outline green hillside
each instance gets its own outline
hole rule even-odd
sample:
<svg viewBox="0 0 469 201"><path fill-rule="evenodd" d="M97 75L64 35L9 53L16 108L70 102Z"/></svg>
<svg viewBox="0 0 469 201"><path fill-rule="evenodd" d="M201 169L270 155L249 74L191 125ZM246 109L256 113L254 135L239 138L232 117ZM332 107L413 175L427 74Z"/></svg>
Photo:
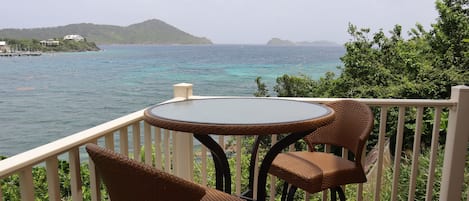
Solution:
<svg viewBox="0 0 469 201"><path fill-rule="evenodd" d="M206 38L193 36L174 27L160 20L153 19L141 23L130 25L125 27L109 25L98 25L89 23L73 24L64 26L43 28L23 29L0 29L0 38L23 39L34 39L41 40L53 38L61 38L66 35L73 34L77 34L85 37L88 41L92 41L98 44L211 44L210 40Z"/></svg>

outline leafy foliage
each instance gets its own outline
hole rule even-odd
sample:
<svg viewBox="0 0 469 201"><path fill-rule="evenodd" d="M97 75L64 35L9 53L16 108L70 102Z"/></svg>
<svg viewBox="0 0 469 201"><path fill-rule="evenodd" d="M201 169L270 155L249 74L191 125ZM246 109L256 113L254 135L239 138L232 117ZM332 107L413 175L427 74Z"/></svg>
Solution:
<svg viewBox="0 0 469 201"><path fill-rule="evenodd" d="M415 189L414 200L426 200L426 194L430 193L430 200L439 200L439 196L443 167L444 151L441 145L437 150L435 160L434 179L432 185L432 191L427 192L428 178L429 174L431 154L430 149L426 148L422 150L422 154L418 158L419 167L416 174L416 187ZM409 196L409 188L411 177L412 166L411 153L409 153L401 158L400 169L400 173L398 177L398 181L397 200L407 200ZM382 191L380 195L381 200L391 200L392 180L394 171L391 167L384 170L383 178ZM467 158L466 159L464 178L468 178L469 174L469 164ZM467 192L468 187L467 179L465 179L463 186L462 192ZM372 200L372 194L368 192L364 198L364 200ZM463 193L462 200L466 200L467 195Z"/></svg>
<svg viewBox="0 0 469 201"><path fill-rule="evenodd" d="M49 200L48 194L47 177L46 170L44 166L38 166L33 168L32 175L33 173L33 181L35 197L37 201ZM60 197L64 200L71 200L71 189L70 170L68 161L59 160L58 172L59 176L60 186ZM2 190L3 200L21 200L19 185L19 176L16 174L2 179L0 186ZM88 164L82 163L80 169L81 178L83 187L82 190L83 200L91 200L90 183L90 175L89 171ZM107 199L108 196L103 184L101 187L101 194L103 198Z"/></svg>
<svg viewBox="0 0 469 201"><path fill-rule="evenodd" d="M430 44L435 53L437 66L444 66L448 68L453 68L456 70L464 71L469 69L469 46L463 42L469 38L469 0L446 0L444 1L437 1L436 6L439 12L440 17L436 24L432 25L433 29L431 32Z"/></svg>
<svg viewBox="0 0 469 201"><path fill-rule="evenodd" d="M313 80L305 75L284 75L276 79L277 83L273 88L278 96L346 98L385 98L422 99L446 99L450 97L450 91L452 86L464 84L469 85L469 46L466 41L469 37L469 0L441 0L436 2L436 7L440 15L430 31L426 31L422 25L418 24L408 32L408 37L403 37L402 26L396 25L387 35L382 29L373 34L369 28L359 28L349 23L348 32L352 39L345 44L346 54L340 58L343 64L340 68L342 72L337 76L330 72L318 80ZM430 136L425 133L431 133L431 125L428 120L432 119L432 111L425 108L424 117L424 128L422 141L424 144L430 142ZM405 139L404 148L412 147L414 119L406 119L405 136L410 136ZM393 138L396 129L397 109L391 108L388 117L389 137ZM375 130L370 138L370 145L375 144L378 131ZM415 116L415 109L406 110L406 117ZM379 111L374 109L375 118L379 118Z"/></svg>
<svg viewBox="0 0 469 201"><path fill-rule="evenodd" d="M7 38L3 39L0 38L0 41L6 41L9 46L17 51L30 51L53 52L70 52L93 51L98 51L99 49L94 42L82 41L67 40L57 39L55 40L59 41L59 45L55 46L45 46L41 45L39 40L33 39L11 39Z"/></svg>
<svg viewBox="0 0 469 201"><path fill-rule="evenodd" d="M257 85L258 89L257 90L253 95L257 97L268 97L270 96L266 84L261 81L262 78L261 77L257 77L255 81Z"/></svg>
<svg viewBox="0 0 469 201"><path fill-rule="evenodd" d="M341 74L337 76L329 72L319 80L313 80L305 75L283 75L277 79L277 84L274 89L278 96L333 97L362 98L411 98L440 99L449 98L451 86L462 84L469 84L469 46L466 41L469 37L469 4L467 0L446 0L435 2L440 16L430 31L425 31L422 25L418 24L408 32L408 38L404 38L401 25L397 25L389 32L389 36L382 30L372 34L370 29L357 27L349 23L348 32L351 37L350 41L345 43L346 53L341 59L343 65Z"/></svg>

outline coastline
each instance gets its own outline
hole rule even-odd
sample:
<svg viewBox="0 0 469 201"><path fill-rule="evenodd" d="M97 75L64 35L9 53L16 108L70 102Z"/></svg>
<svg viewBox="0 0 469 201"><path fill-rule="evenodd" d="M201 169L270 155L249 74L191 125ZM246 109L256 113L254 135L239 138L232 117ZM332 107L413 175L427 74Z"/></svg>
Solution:
<svg viewBox="0 0 469 201"><path fill-rule="evenodd" d="M1 58L2 57L6 57L23 56L41 56L42 54L42 52L37 51L33 52L29 52L29 51L27 52L16 52L0 53Z"/></svg>

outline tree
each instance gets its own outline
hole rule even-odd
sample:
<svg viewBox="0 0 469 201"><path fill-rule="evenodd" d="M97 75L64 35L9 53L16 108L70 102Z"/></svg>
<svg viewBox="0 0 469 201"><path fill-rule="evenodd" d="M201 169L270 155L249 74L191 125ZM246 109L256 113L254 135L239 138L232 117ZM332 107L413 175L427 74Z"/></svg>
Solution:
<svg viewBox="0 0 469 201"><path fill-rule="evenodd" d="M277 93L279 97L308 97L313 85L314 81L308 77L304 75L296 76L283 75L283 76L277 78L276 80L277 84L274 88L274 89Z"/></svg>
<svg viewBox="0 0 469 201"><path fill-rule="evenodd" d="M449 98L451 86L462 84L469 84L469 46L467 42L469 37L469 0L445 0L436 2L436 7L440 15L430 31L425 31L422 25L418 24L408 32L408 39L402 38L402 27L397 25L390 31L388 36L381 30L371 35L370 29L364 28L360 29L349 23L348 32L352 38L345 44L346 52L344 56L340 58L343 64L342 71L338 77L330 73L316 81L305 75L283 75L277 79L277 85L273 87L278 96L304 96L327 97L384 98L411 98L442 99Z"/></svg>
<svg viewBox="0 0 469 201"><path fill-rule="evenodd" d="M257 90L253 95L257 97L268 97L270 96L268 91L269 91L266 84L260 80L263 79L259 76L258 76L255 81L257 86Z"/></svg>
<svg viewBox="0 0 469 201"><path fill-rule="evenodd" d="M432 48L437 54L437 63L439 67L455 68L457 70L469 70L469 46L463 41L469 37L469 0L445 0L443 1L437 1L436 6L440 16L437 22L432 25L433 29L431 32L430 44Z"/></svg>
<svg viewBox="0 0 469 201"><path fill-rule="evenodd" d="M436 22L429 31L425 30L422 25L418 24L407 33L409 37L403 37L402 26L396 25L387 35L382 29L372 34L369 28L359 28L349 23L348 32L351 37L350 41L345 43L346 53L340 58L343 64L340 75L336 76L332 73L328 73L318 80L313 80L306 75L284 75L277 78L277 83L274 88L278 96L325 97L356 98L393 98L446 99L450 97L450 91L452 86L463 84L469 84L469 46L468 42L469 36L469 0L440 0L436 2L436 7L440 15ZM411 132L415 121L408 119L405 132ZM388 126L390 135L394 135L396 126L391 124L396 121L387 121L392 122ZM392 110L387 118L392 119L396 118L397 112ZM412 146L412 133L409 138L405 140L408 144L403 147ZM425 114L425 120L432 118L432 112L427 110ZM429 142L429 136L424 135L422 139L423 143ZM430 132L431 126L426 124L424 133ZM378 137L371 135L371 142ZM415 113L414 109L409 111L409 113ZM379 117L377 110L374 116Z"/></svg>

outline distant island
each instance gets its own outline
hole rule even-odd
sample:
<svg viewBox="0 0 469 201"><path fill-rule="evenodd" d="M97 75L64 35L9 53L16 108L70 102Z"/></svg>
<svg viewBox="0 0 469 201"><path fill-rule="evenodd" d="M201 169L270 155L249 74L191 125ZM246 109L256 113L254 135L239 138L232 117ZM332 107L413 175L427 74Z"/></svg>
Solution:
<svg viewBox="0 0 469 201"><path fill-rule="evenodd" d="M289 40L285 40L278 38L273 38L267 42L267 45L276 46L339 46L341 45L334 42L328 41L314 41L310 42L308 41L294 42Z"/></svg>
<svg viewBox="0 0 469 201"><path fill-rule="evenodd" d="M153 19L123 27L122 26L106 25L98 25L89 23L73 24L64 26L43 28L21 29L0 29L0 35L2 38L17 39L17 40L24 39L47 40L46 39L62 38L66 34L77 34L82 36L88 40L100 45L103 44L213 44L209 39L202 37L197 37L176 28L160 20Z"/></svg>
<svg viewBox="0 0 469 201"><path fill-rule="evenodd" d="M283 40L279 38L273 38L267 42L267 45L282 46L292 46L297 45L293 42L288 40Z"/></svg>

